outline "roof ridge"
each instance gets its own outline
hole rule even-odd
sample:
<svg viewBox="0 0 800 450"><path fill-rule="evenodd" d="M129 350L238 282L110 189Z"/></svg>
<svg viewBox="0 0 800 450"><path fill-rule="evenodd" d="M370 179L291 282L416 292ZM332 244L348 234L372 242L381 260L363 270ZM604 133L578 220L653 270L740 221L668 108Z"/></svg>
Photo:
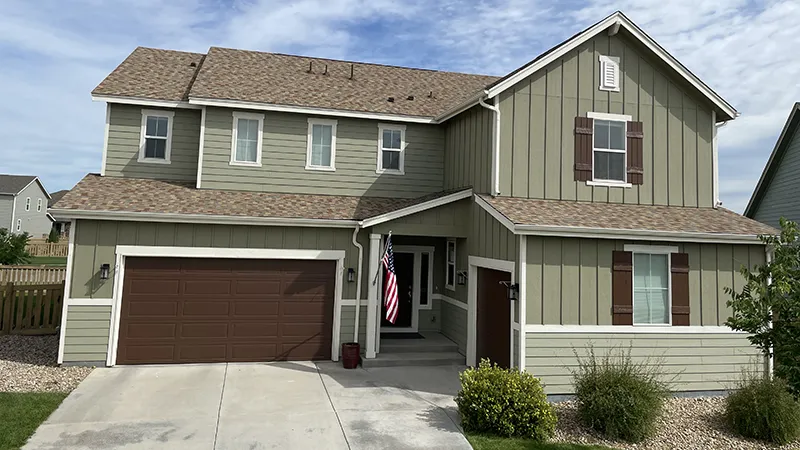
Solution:
<svg viewBox="0 0 800 450"><path fill-rule="evenodd" d="M135 49L155 50L167 52L186 54L199 55L206 55L206 53L186 51L182 50L168 49L156 47L152 47L139 45Z"/></svg>

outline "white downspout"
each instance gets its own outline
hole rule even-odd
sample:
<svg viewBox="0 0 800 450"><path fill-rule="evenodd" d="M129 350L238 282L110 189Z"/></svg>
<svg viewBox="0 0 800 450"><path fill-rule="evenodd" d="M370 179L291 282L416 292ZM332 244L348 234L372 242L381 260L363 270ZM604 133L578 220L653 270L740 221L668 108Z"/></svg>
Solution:
<svg viewBox="0 0 800 450"><path fill-rule="evenodd" d="M713 176L712 197L713 195L713 207L717 208L723 205L720 199L719 172L718 142L717 135L719 130L729 123L729 121L727 121L717 124L716 115L716 111L712 109L711 113L712 121L712 154ZM738 117L738 112L735 117Z"/></svg>
<svg viewBox="0 0 800 450"><path fill-rule="evenodd" d="M488 109L494 112L493 142L492 157L492 180L491 195L496 196L500 194L499 189L499 164L500 144L500 125L501 115L499 107L499 96L495 96L494 99L493 105L486 104L483 97L479 98L479 104L483 107Z"/></svg>
<svg viewBox="0 0 800 450"><path fill-rule="evenodd" d="M357 242L357 235L361 228L360 224L355 227L352 237L352 242L354 246L358 248L358 261L357 276L356 297L355 306L356 306L354 323L355 327L353 342L358 342L359 336L359 332L361 297L363 262L363 246Z"/></svg>

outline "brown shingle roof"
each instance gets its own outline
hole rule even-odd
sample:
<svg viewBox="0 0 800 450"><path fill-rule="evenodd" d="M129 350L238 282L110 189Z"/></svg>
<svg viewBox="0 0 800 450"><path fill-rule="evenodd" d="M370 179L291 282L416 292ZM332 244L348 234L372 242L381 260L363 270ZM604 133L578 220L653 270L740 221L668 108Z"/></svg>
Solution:
<svg viewBox="0 0 800 450"><path fill-rule="evenodd" d="M777 230L726 209L621 204L527 199L504 197L493 197L481 195L484 200L515 224L545 227L569 227L614 230L627 230L682 233L707 233L714 234L752 236L762 234L775 234Z"/></svg>
<svg viewBox="0 0 800 450"><path fill-rule="evenodd" d="M110 74L92 91L92 95L108 95L172 101L184 101L188 99L188 93L192 82L203 61L204 54L138 47Z"/></svg>
<svg viewBox="0 0 800 450"><path fill-rule="evenodd" d="M264 218L341 220L360 220L400 209L444 196L455 191L447 191L410 199L394 198L270 193L196 189L193 184L168 181L127 178L103 177L90 173L52 207L57 210L70 210L116 212L130 212Z"/></svg>

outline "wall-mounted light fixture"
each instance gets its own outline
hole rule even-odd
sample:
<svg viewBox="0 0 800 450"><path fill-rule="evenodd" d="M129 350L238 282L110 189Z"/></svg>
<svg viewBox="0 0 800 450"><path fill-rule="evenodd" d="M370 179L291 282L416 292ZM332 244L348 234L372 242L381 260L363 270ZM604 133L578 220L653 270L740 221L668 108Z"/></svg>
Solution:
<svg viewBox="0 0 800 450"><path fill-rule="evenodd" d="M506 287L508 300L513 301L519 300L518 299L519 286L517 283L513 283L509 281L504 281L499 283L503 284Z"/></svg>
<svg viewBox="0 0 800 450"><path fill-rule="evenodd" d="M100 265L100 279L102 280L106 280L109 278L110 268L110 264L106 263Z"/></svg>
<svg viewBox="0 0 800 450"><path fill-rule="evenodd" d="M355 270L352 268L348 268L347 273L347 278L348 282L354 282L355 280Z"/></svg>
<svg viewBox="0 0 800 450"><path fill-rule="evenodd" d="M467 281L468 277L467 272L465 271L459 271L457 275L457 284L460 285L465 285Z"/></svg>

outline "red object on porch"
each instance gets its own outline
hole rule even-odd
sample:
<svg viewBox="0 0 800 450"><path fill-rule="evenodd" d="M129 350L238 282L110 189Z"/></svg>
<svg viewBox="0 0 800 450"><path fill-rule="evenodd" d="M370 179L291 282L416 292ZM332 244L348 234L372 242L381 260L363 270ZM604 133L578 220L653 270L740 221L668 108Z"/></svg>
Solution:
<svg viewBox="0 0 800 450"><path fill-rule="evenodd" d="M356 343L343 343L342 346L342 361L344 369L356 369L360 361L360 344Z"/></svg>

